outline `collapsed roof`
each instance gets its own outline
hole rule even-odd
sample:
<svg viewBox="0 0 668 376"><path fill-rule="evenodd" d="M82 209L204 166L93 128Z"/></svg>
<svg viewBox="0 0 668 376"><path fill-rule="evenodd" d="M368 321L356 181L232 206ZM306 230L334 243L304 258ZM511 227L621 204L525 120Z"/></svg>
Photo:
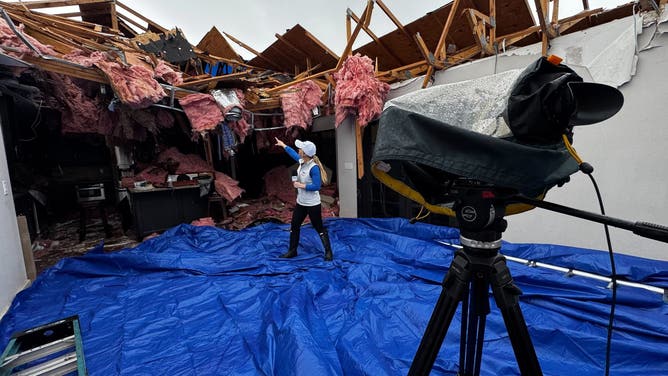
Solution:
<svg viewBox="0 0 668 376"><path fill-rule="evenodd" d="M547 2L536 1L545 12L537 26L526 0L509 0L498 6L487 0L455 0L406 25L402 25L388 7L380 0L368 1L360 16L348 8L348 43L343 52L333 51L298 23L282 35L276 34L277 40L260 53L234 37L213 27L197 46L191 45L179 29L168 30L119 1L101 0L43 0L16 2L0 2L1 13L11 30L6 31L22 41L28 49L2 44L2 65L25 66L95 82L110 84L113 90L119 91L99 63L83 64L72 55L92 56L96 52L106 54L106 60L119 64L122 69L139 65L154 72L160 67L163 75L155 75L165 95L148 97L158 105L174 108L178 100L194 93L207 93L215 89L237 89L243 91L245 105L248 112L281 109L281 92L303 81L311 80L323 90L323 98L332 98L337 84L333 77L349 56L358 54L369 57L374 63L376 79L389 83L425 74L425 87L433 72L495 53L495 49L531 44L542 40L546 51L549 39L633 14L636 4L630 3L611 10L586 9L574 16L558 20L558 0L554 0L550 19ZM376 6L397 26L395 30L383 36L376 36L368 26ZM247 62L233 49L227 39L252 52L256 57ZM361 31L367 33L374 41L353 50L354 42ZM54 14L52 7L77 6L78 12ZM41 51L31 44L29 37L52 50ZM178 75L177 80L165 80Z"/></svg>

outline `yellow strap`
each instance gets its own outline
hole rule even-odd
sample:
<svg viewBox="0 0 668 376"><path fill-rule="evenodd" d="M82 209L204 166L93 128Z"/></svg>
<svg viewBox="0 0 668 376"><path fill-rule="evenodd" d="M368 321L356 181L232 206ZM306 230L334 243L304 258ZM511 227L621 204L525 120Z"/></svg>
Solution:
<svg viewBox="0 0 668 376"><path fill-rule="evenodd" d="M568 139L567 135L563 134L562 137L565 145L567 149L571 155L576 161L579 165L583 163L582 159L579 156L575 150L570 143Z"/></svg>
<svg viewBox="0 0 668 376"><path fill-rule="evenodd" d="M456 213L450 208L428 203L421 194L402 182L392 177L388 174L377 167L378 163L374 163L371 167L372 174L385 185L396 192L409 199L422 205L422 207L428 210L428 213L423 218L432 213L446 215L452 217L456 217ZM506 215L511 215L521 213L532 209L535 207L530 205L521 203L514 203L506 206ZM535 198L541 201L544 197L544 193ZM418 214L417 219L421 219Z"/></svg>

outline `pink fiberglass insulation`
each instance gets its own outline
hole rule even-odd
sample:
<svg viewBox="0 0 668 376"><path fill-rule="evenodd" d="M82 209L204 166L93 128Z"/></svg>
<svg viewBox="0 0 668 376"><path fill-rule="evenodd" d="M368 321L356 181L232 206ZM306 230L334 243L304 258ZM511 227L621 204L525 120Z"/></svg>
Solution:
<svg viewBox="0 0 668 376"><path fill-rule="evenodd" d="M179 163L176 173L179 174L198 173L205 172L212 172L213 168L204 160L197 155L193 154L184 154L179 152L177 148L173 147L164 151L158 156L157 161L159 163L165 163L169 158Z"/></svg>
<svg viewBox="0 0 668 376"><path fill-rule="evenodd" d="M203 132L209 130L215 129L217 125L223 121L223 113L212 95L208 94L198 93L196 94L191 94L179 100L180 104L191 123L192 128L194 132Z"/></svg>
<svg viewBox="0 0 668 376"><path fill-rule="evenodd" d="M205 218L201 218L196 220L191 223L191 225L196 226L210 226L215 227L215 223L212 217L206 217Z"/></svg>
<svg viewBox="0 0 668 376"><path fill-rule="evenodd" d="M87 96L82 88L76 85L73 81L71 77L54 73L49 75L55 83L54 88L54 97L62 107L61 115L62 133L96 133L104 135L111 135L113 130L113 125L110 112L108 110L98 98L93 99Z"/></svg>
<svg viewBox="0 0 668 376"><path fill-rule="evenodd" d="M167 171L159 167L153 166L149 166L138 174L135 178L135 181L144 181L149 182L152 184L164 184L166 180L168 173Z"/></svg>
<svg viewBox="0 0 668 376"><path fill-rule="evenodd" d="M241 143L243 143L251 128L252 128L248 121L250 121L250 116L248 112L243 112L243 116L241 120L234 122L229 122L228 124L231 129L237 134L239 138ZM240 103L241 111L245 110L243 105L245 97L242 90L238 89L234 89L234 90Z"/></svg>
<svg viewBox="0 0 668 376"><path fill-rule="evenodd" d="M312 109L322 104L322 99L323 91L313 80L308 80L293 86L280 95L281 99L281 103L284 115L284 122L287 127L298 126L305 129L312 123Z"/></svg>
<svg viewBox="0 0 668 376"><path fill-rule="evenodd" d="M86 67L93 67L97 63L101 61L108 61L107 52L96 51L87 56L85 52L79 49L75 49L68 54L63 56L63 59L67 60Z"/></svg>
<svg viewBox="0 0 668 376"><path fill-rule="evenodd" d="M4 19L0 19L0 43L7 54L16 57L21 58L26 54L34 56L39 56L17 36ZM49 46L41 43L31 36L24 33L24 25L20 24L16 28L42 55L56 56L60 55Z"/></svg>
<svg viewBox="0 0 668 376"><path fill-rule="evenodd" d="M391 87L386 83L382 82L375 78L374 71L373 62L370 58L357 54L347 58L343 64L341 69L333 75L336 82L335 102L336 112L335 122L337 126L349 115L357 115L359 124L365 126L382 112L383 104Z"/></svg>
<svg viewBox="0 0 668 376"><path fill-rule="evenodd" d="M182 72L178 72L173 69L162 60L160 60L155 68L155 76L161 79L167 83L173 86L177 86L183 84Z"/></svg>
<svg viewBox="0 0 668 376"><path fill-rule="evenodd" d="M164 98L165 93L162 87L153 77L154 73L149 69L139 65L135 65L124 67L116 62L103 60L95 62L95 65L102 70L109 79L110 83L121 102L134 109L139 109L148 107Z"/></svg>
<svg viewBox="0 0 668 376"><path fill-rule="evenodd" d="M216 171L214 183L216 192L226 200L229 202L231 202L240 197L244 190L238 186L239 182L220 172Z"/></svg>

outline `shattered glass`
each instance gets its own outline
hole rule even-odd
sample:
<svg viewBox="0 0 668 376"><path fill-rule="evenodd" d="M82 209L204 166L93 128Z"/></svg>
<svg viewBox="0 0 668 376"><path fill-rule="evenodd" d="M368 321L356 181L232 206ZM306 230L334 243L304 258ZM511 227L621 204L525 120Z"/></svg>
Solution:
<svg viewBox="0 0 668 376"><path fill-rule="evenodd" d="M393 106L431 118L454 126L497 138L501 138L513 135L502 117L510 91L515 81L522 71L520 68L476 79L449 84L435 86L410 93L393 99L387 102L385 108Z"/></svg>

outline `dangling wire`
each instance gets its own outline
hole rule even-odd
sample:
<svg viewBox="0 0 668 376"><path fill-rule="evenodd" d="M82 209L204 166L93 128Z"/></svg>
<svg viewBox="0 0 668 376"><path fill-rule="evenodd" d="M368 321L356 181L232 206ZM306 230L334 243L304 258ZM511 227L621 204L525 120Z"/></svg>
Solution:
<svg viewBox="0 0 668 376"><path fill-rule="evenodd" d="M608 326L607 330L605 364L605 376L609 376L610 368L611 344L615 313L617 297L617 275L615 261L608 226L604 225L605 235L610 259L611 271L611 288L612 292ZM580 167L580 170L586 174L591 180L597 196L600 208L601 214L605 216L605 211L601 194L598 186L592 174L593 169L588 163L584 163L572 146L565 133L562 137L565 145L570 154L576 161Z"/></svg>
<svg viewBox="0 0 668 376"><path fill-rule="evenodd" d="M431 212L423 206L421 206L419 213L413 218L410 221L410 223L414 223L420 220L424 219L429 216ZM423 211L425 211L426 209L426 214L422 215Z"/></svg>

